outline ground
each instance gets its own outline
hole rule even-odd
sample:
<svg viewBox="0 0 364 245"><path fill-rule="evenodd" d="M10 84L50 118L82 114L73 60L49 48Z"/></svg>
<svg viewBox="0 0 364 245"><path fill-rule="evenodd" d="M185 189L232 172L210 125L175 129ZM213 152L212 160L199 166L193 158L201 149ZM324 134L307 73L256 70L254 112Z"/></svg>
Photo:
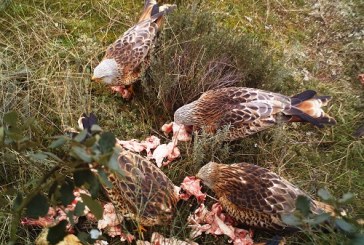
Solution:
<svg viewBox="0 0 364 245"><path fill-rule="evenodd" d="M127 102L100 84L95 84L90 80L92 71L102 57L105 49L113 40L135 23L143 5L142 0L60 1L0 1L0 117L13 109L24 118L34 117L42 131L41 144L48 145L51 136L62 134L65 127L74 126L82 112L95 112L103 129L111 131L120 139L142 139L151 134L164 137L159 129L165 123L173 120L173 111L183 104L197 98L201 92L215 86L241 85L259 88L292 95L310 88L333 98L326 110L338 121L337 126L318 129L308 125L281 125L243 140L227 143L204 136L194 138L195 142L182 145L182 158L163 170L178 185L186 175L194 175L201 166L211 160L227 163L246 161L264 166L281 175L315 197L318 189L324 187L336 196L349 192L355 193L355 199L350 206L352 216L363 215L364 208L361 201L364 197L364 150L363 139L356 139L351 134L363 123L363 88L356 77L363 72L363 4L360 0L308 1L272 0L260 1L247 0L203 1L168 1L178 5L178 9L168 17L158 39L151 65L137 85L135 98ZM22 191L32 187L44 171L52 167L52 162L31 163L16 152L1 151L0 191L12 188ZM336 237L329 234L295 234L286 238L289 244L324 244L335 241ZM190 207L182 207L172 227L156 227L167 236L187 237L188 231L178 227L183 224ZM16 195L4 195L7 205L0 210L0 244L7 240L10 220L9 208ZM34 233L25 230L19 235L21 244L32 244ZM215 238L207 236L197 242L212 243ZM268 238L268 234L258 234L257 240Z"/></svg>

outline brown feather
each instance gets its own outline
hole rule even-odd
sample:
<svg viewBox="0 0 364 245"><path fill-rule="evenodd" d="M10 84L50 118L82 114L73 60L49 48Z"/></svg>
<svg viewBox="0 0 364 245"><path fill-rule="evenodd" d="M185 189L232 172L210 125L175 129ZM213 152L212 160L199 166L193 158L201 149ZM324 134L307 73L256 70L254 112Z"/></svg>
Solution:
<svg viewBox="0 0 364 245"><path fill-rule="evenodd" d="M219 164L211 162L200 169L197 175L208 187L214 191L219 201L229 214L241 222L250 226L266 229L276 230L294 228L286 226L281 220L281 215L292 213L295 209L295 203L298 196L301 195L307 196L311 201L311 210L315 213L320 213L324 211L328 211L330 206L324 208L315 201L311 199L308 195L286 180L280 177L267 169L252 164L244 163L240 163L228 165L224 164Z"/></svg>
<svg viewBox="0 0 364 245"><path fill-rule="evenodd" d="M285 122L292 121L308 121L317 126L324 124L333 124L334 119L326 115L320 107L324 105L323 98L329 98L326 96L317 97L307 96L313 93L303 93L296 97L290 98L287 96L275 93L252 88L236 87L232 87L206 91L199 99L178 109L175 113L175 121L177 124L190 125L196 128L207 128L214 132L218 129L229 125L229 133L228 140L232 140L245 137L270 127L281 121ZM309 97L308 101L301 101L300 98L306 98ZM323 119L323 117L331 119Z"/></svg>
<svg viewBox="0 0 364 245"><path fill-rule="evenodd" d="M146 6L137 24L129 29L113 43L107 48L104 59L115 59L118 67L118 75L112 85L130 85L138 80L142 72L149 64L147 59L149 59L149 55L153 47L157 33L161 27L163 15L175 7L175 5L164 5L160 7L154 1L150 1ZM152 16L151 15L155 5L163 10Z"/></svg>
<svg viewBox="0 0 364 245"><path fill-rule="evenodd" d="M117 207L118 211L124 214L128 214L135 220L144 226L151 226L168 222L173 216L178 197L175 192L174 185L164 173L160 169L150 162L139 155L129 152L123 152L118 159L121 170L124 174L124 176L117 176L113 174L109 176L109 180L113 183L113 188L105 188L109 197Z"/></svg>

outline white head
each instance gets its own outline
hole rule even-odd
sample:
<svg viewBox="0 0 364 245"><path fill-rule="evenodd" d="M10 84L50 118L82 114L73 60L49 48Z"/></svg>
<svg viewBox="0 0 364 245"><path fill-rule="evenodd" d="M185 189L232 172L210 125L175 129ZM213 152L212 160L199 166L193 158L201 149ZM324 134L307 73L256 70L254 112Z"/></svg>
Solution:
<svg viewBox="0 0 364 245"><path fill-rule="evenodd" d="M174 116L174 122L180 125L193 125L195 124L194 115L194 111L197 101L195 101L181 107L175 111Z"/></svg>
<svg viewBox="0 0 364 245"><path fill-rule="evenodd" d="M116 59L103 59L100 64L95 67L93 75L92 80L96 80L100 79L101 80L105 83L108 84L112 84L114 79L119 75L117 64L115 60Z"/></svg>
<svg viewBox="0 0 364 245"><path fill-rule="evenodd" d="M214 176L212 176L216 173L214 173L218 166L218 163L214 162L209 162L209 163L203 166L199 171L196 176L198 178L202 180L205 185L212 189L214 188Z"/></svg>

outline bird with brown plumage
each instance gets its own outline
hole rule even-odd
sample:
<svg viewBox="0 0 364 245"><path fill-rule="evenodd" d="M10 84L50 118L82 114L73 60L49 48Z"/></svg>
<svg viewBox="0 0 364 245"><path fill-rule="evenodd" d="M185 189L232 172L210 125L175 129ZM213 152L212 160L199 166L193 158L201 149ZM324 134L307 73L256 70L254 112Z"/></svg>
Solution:
<svg viewBox="0 0 364 245"><path fill-rule="evenodd" d="M279 123L294 122L308 122L320 128L326 125L332 125L336 124L335 119L326 114L321 107L327 105L331 98L330 96L317 96L315 91L308 90L292 97L286 96L281 94L253 88L237 87L230 87L210 90L202 94L199 99L181 107L174 112L174 122L180 125L189 126L196 128L203 128L209 132L214 133L219 129L228 126L229 133L227 140L233 140L246 137L273 126Z"/></svg>
<svg viewBox="0 0 364 245"><path fill-rule="evenodd" d="M316 214L325 212L334 215L334 211L333 207L310 198L307 194L283 178L265 168L255 165L246 163L222 164L211 162L201 168L197 174L196 177L202 180L203 184L210 188L215 194L218 200L227 213L241 223L249 226L268 230L279 231L293 231L298 228L286 225L281 218L281 214L289 214L295 211L295 203L298 196L302 195L309 198L311 205L311 211Z"/></svg>
<svg viewBox="0 0 364 245"><path fill-rule="evenodd" d="M123 151L118 158L119 165L123 176L112 173L107 176L113 185L113 187L104 186L109 198L115 206L117 211L123 215L126 215L137 222L140 226L151 226L165 224L169 222L173 217L177 202L179 201L179 187L175 186L172 182L157 166L138 154L127 151Z"/></svg>
<svg viewBox="0 0 364 245"><path fill-rule="evenodd" d="M132 84L139 79L143 70L149 66L150 53L153 47L158 32L162 25L164 15L174 9L176 5L165 4L160 7L155 0L145 0L144 10L137 24L129 29L113 43L107 48L104 58L94 69L92 80L100 81L112 87L113 90L121 94L124 98L129 99L133 93Z"/></svg>

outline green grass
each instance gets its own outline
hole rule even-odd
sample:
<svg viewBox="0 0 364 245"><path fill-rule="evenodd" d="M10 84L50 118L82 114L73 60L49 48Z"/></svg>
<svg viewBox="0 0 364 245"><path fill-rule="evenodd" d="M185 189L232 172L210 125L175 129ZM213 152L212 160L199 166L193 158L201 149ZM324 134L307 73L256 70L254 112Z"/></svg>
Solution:
<svg viewBox="0 0 364 245"><path fill-rule="evenodd" d="M186 175L194 175L201 166L211 160L227 163L246 161L266 167L279 174L314 196L319 188L326 187L337 196L350 191L357 196L351 206L351 216L363 216L364 208L361 202L364 198L364 147L363 140L352 138L352 133L363 121L363 90L356 78L363 70L364 65L360 10L364 8L360 1L321 1L319 6L313 1L291 1L287 0L247 1L232 0L220 1L175 1L180 7L168 17L158 40L150 68L137 86L137 96L130 102L123 101L119 96L110 94L107 88L90 81L92 70L99 62L107 45L135 23L142 7L142 1L113 0L91 1L13 1L5 8L0 5L0 119L7 111L16 110L23 118L34 117L43 131L37 133L41 138L32 138L47 146L50 136L61 134L66 126L74 126L81 113L95 111L100 121L100 125L122 139L141 138L153 134L163 137L159 129L164 123L173 120L173 111L180 106L197 98L201 92L213 87L232 85L256 87L292 95L307 89L315 89L321 94L334 96L327 110L339 123L333 128L317 129L309 125L281 125L243 140L225 143L202 134L194 143L181 144L182 158L163 170L178 185ZM0 191L12 189L25 191L33 186L40 173L51 167L53 162L29 163L20 153L1 150ZM163 234L183 238L188 237L188 230L183 229L188 213L197 205L193 200L180 207L172 226L152 228L148 234L159 229ZM328 244L341 239L337 234L294 234L287 238L288 244ZM7 214L15 194L1 197L7 203L0 212L0 243L7 241L10 218ZM37 234L23 228L19 234L22 244L31 244ZM198 239L200 243L212 243L216 240L211 235ZM257 239L265 239L271 236L257 232ZM225 242L224 238L218 238L221 245Z"/></svg>

